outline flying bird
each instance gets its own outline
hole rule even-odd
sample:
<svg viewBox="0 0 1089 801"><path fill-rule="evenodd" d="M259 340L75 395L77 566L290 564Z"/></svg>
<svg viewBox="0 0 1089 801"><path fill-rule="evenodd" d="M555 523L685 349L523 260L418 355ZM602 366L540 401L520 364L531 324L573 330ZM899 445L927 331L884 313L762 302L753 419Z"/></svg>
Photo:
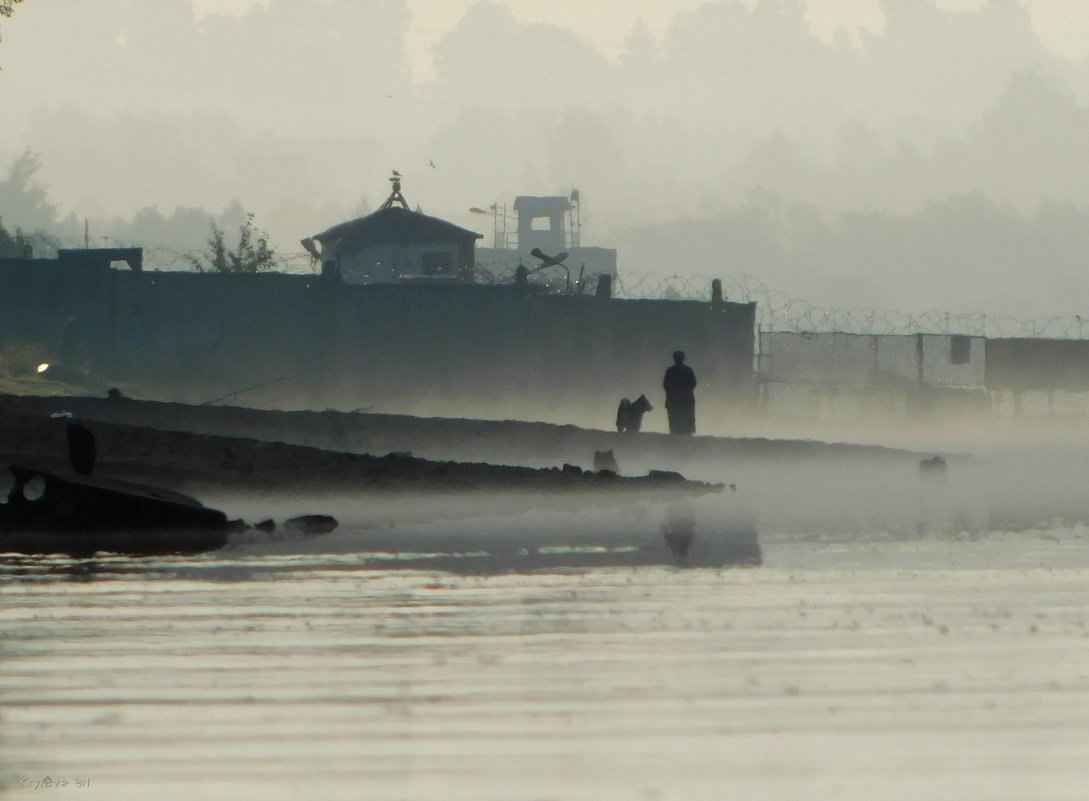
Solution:
<svg viewBox="0 0 1089 801"><path fill-rule="evenodd" d="M394 176L399 178L402 177L401 173L400 173L396 170L392 170L393 177Z"/></svg>
<svg viewBox="0 0 1089 801"><path fill-rule="evenodd" d="M429 166L434 169L437 167L433 161L434 160L429 160Z"/></svg>

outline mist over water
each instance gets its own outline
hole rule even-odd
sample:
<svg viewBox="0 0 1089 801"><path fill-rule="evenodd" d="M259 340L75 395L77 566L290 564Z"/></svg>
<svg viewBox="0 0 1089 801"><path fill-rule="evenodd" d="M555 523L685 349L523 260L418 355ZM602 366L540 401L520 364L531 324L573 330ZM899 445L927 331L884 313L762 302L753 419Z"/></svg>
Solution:
<svg viewBox="0 0 1089 801"><path fill-rule="evenodd" d="M90 781L81 798L358 798L443 798L758 797L916 798L1078 799L1087 781L1083 726L1089 707L1089 619L1081 600L1089 563L1087 518L1009 529L994 521L997 499L1036 513L1081 498L1073 429L1000 427L962 426L943 481L919 474L919 452L867 451L750 455L711 459L618 453L624 472L639 473L650 463L737 486L689 499L649 494L625 498L504 494L240 493L206 488L201 499L249 520L333 513L341 525L330 535L244 532L219 551L196 557L0 558L0 780L11 799L38 798L35 781ZM866 437L919 441L923 430L883 425ZM531 560L526 546L542 549L549 562ZM681 555L676 534L690 531ZM756 520L751 538L738 526Z"/></svg>

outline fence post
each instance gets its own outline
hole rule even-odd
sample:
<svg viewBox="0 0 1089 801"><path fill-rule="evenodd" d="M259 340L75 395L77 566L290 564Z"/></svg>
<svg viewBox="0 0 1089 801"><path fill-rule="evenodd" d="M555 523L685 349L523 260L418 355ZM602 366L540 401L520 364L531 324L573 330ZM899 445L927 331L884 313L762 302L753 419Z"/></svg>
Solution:
<svg viewBox="0 0 1089 801"><path fill-rule="evenodd" d="M612 277L608 274L603 273L598 275L598 280L596 288L595 297L599 299L606 300L610 299L612 294Z"/></svg>

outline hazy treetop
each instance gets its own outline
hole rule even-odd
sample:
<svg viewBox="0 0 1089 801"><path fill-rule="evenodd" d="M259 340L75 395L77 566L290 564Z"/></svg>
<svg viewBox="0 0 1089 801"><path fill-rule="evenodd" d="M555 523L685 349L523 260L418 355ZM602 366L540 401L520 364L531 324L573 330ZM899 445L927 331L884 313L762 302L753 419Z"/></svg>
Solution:
<svg viewBox="0 0 1089 801"><path fill-rule="evenodd" d="M30 150L42 161L38 178L59 213L107 220L148 208L223 208L236 198L269 230L279 249L381 201L389 169L402 170L409 202L466 227L487 230L491 223L466 211L525 194L583 193L587 242L620 246L622 268L640 258L623 252L625 238L636 228L684 219L721 221L764 195L812 208L828 225L843 213L916 215L955 196L977 196L1030 219L1043 200L1089 207L1089 173L1080 146L1089 139L1089 62L1069 42L1089 27L1089 6L1070 0L878 0L850 5L826 0L724 0L702 3L451 0L200 0L95 0L34 0L5 22L0 52L0 169ZM670 270L701 263L697 252L679 251Z"/></svg>

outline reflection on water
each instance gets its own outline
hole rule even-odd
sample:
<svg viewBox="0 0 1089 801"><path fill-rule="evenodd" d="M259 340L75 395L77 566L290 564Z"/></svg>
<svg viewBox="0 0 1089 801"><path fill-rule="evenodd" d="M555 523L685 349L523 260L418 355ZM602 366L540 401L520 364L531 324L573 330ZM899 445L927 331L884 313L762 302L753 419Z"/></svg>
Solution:
<svg viewBox="0 0 1089 801"><path fill-rule="evenodd" d="M34 782L50 777L52 797L120 799L663 799L1081 799L1089 782L1085 721L1089 719L1089 613L1084 602L1089 570L1089 529L893 541L885 535L810 538L762 532L760 569L678 567L721 531L713 509L636 509L619 530L638 527L666 558L660 565L565 567L516 572L403 568L398 549L363 551L393 534L348 529L326 537L237 542L224 551L195 558L9 558L0 560L0 776L12 799L42 798ZM557 546L588 558L623 556L618 539L599 546L554 545L569 528L559 525L535 538L545 557ZM502 535L476 520L446 530L465 542L492 543ZM422 545L442 541L442 533L408 526L399 533Z"/></svg>
<svg viewBox="0 0 1089 801"><path fill-rule="evenodd" d="M742 504L713 497L667 503L638 500L622 507L541 509L501 514L451 516L438 523L428 518L375 525L373 517L352 522L351 512L336 515L347 523L332 535L302 539L289 533L252 531L232 537L231 546L220 556L242 548L249 553L309 552L347 554L357 566L360 559L375 570L415 568L467 573L528 572L545 569L663 565L702 567L759 566L761 554L754 516Z"/></svg>
<svg viewBox="0 0 1089 801"><path fill-rule="evenodd" d="M677 557L679 562L683 563L687 558L696 535L696 516L694 506L691 502L683 501L670 505L666 519L661 528L666 545Z"/></svg>

